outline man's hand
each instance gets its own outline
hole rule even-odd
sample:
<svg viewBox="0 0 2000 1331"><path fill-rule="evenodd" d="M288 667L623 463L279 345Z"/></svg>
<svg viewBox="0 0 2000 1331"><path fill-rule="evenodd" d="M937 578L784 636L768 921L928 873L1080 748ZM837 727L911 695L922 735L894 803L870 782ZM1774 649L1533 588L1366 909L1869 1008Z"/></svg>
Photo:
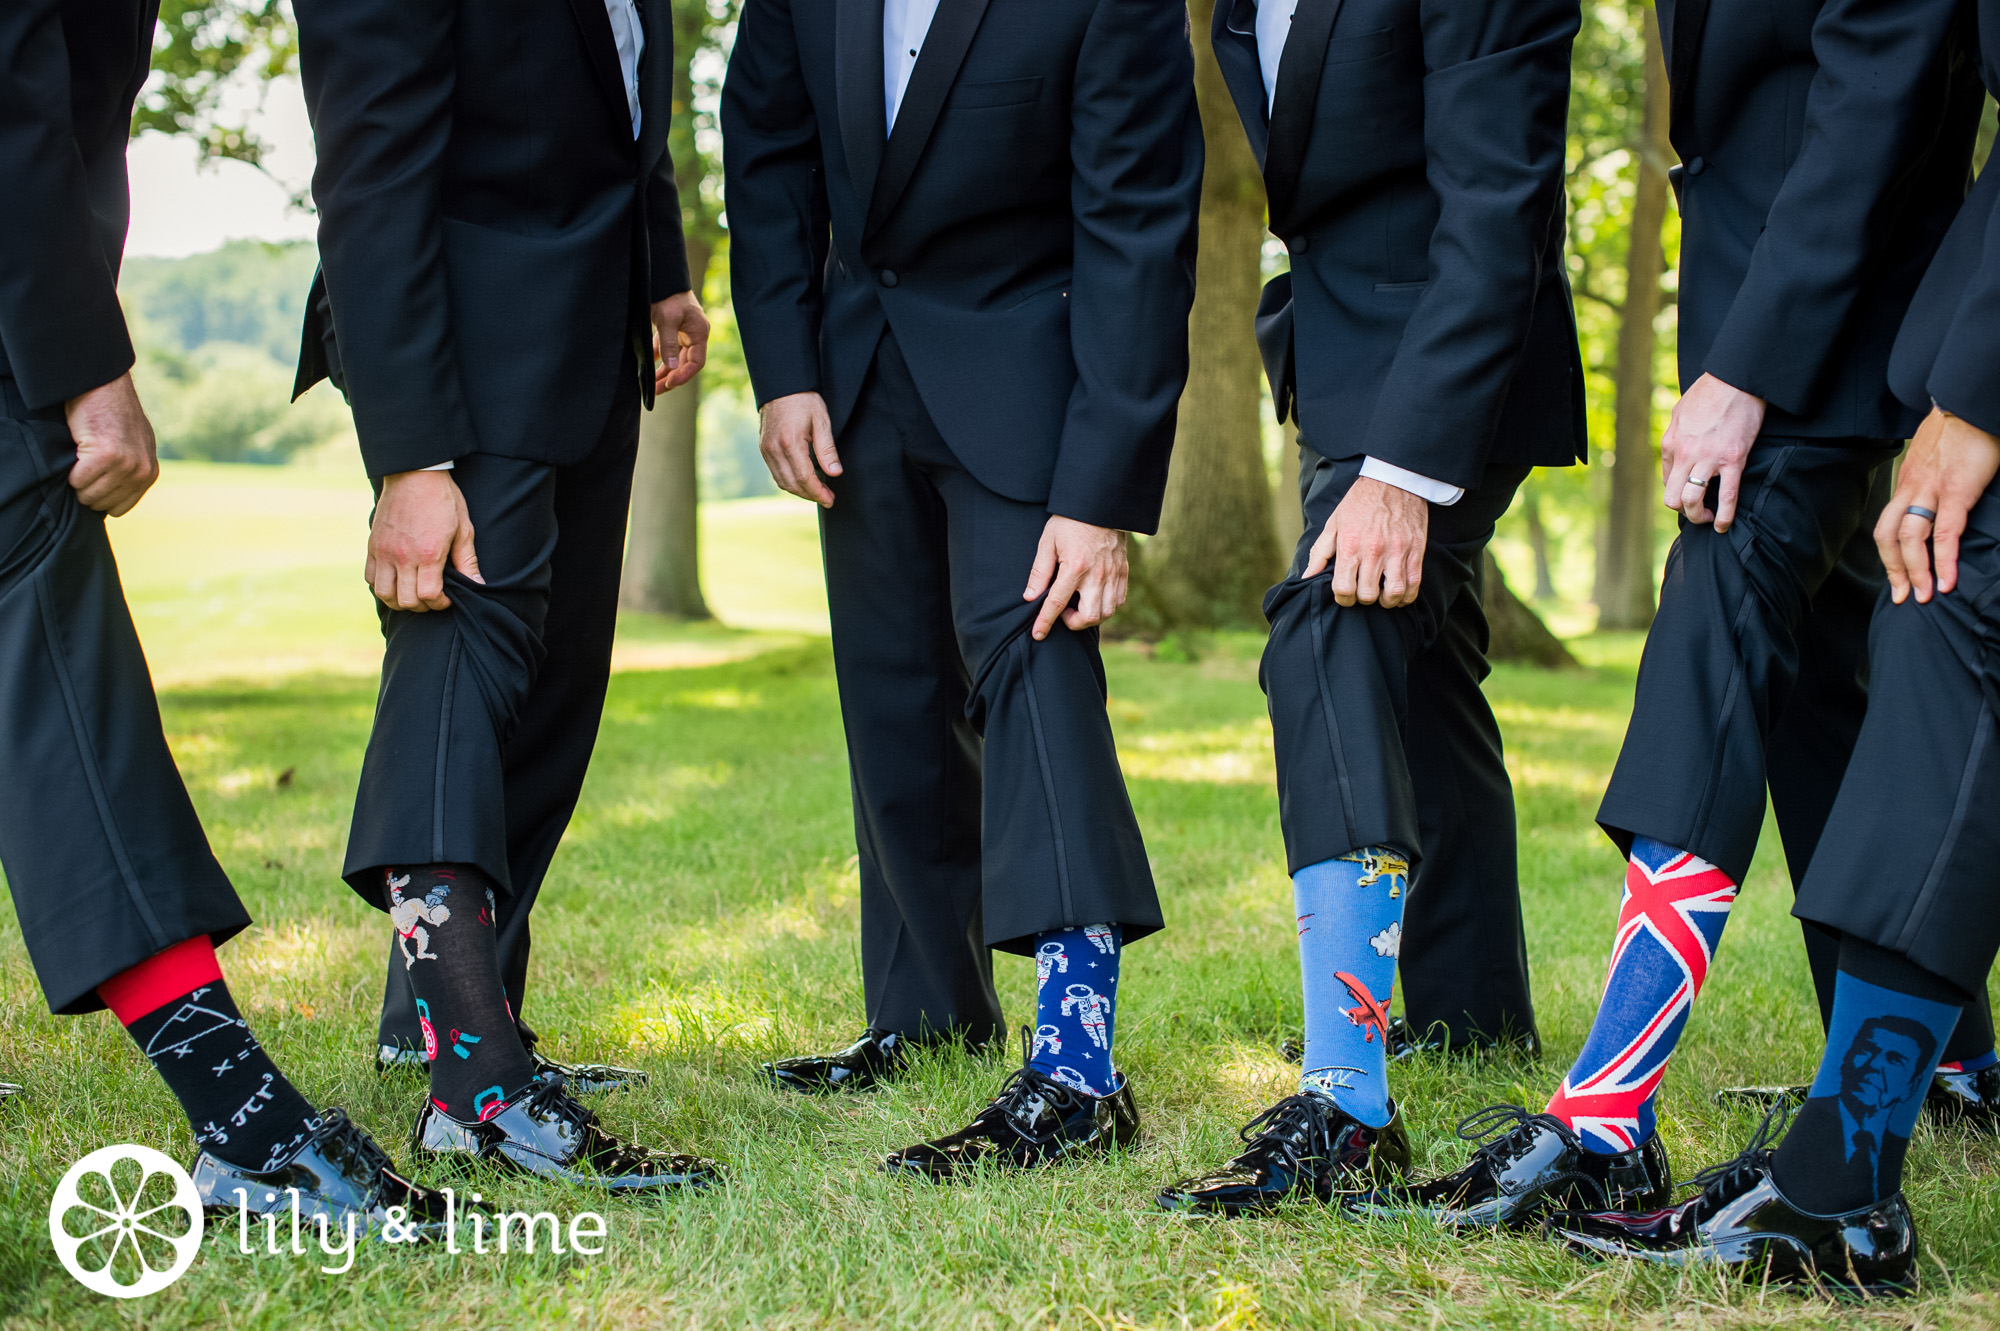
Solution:
<svg viewBox="0 0 2000 1331"><path fill-rule="evenodd" d="M1895 491L1876 524L1874 536L1889 579L1893 602L1902 604L1914 588L1919 604L1932 599L1934 566L1936 593L1949 593L1957 584L1959 543L1971 510L2000 472L2000 438L1936 407L1918 429L1899 470ZM1935 520L1907 511L1913 506L1936 512Z"/></svg>
<svg viewBox="0 0 2000 1331"><path fill-rule="evenodd" d="M789 395L766 402L760 413L760 450L775 483L785 491L828 508L834 504L834 494L818 475L837 476L842 472L826 405L817 391Z"/></svg>
<svg viewBox="0 0 2000 1331"><path fill-rule="evenodd" d="M1766 401L1704 373L1677 402L1661 443L1664 506L1681 511L1694 524L1713 522L1717 531L1726 532L1733 523L1746 459L1761 429L1766 411ZM1705 500L1707 483L1721 477L1716 508L1710 513Z"/></svg>
<svg viewBox="0 0 2000 1331"><path fill-rule="evenodd" d="M1124 532L1052 515L1045 525L1024 594L1025 602L1045 598L1030 633L1036 641L1045 640L1058 616L1069 629L1080 630L1105 622L1123 605L1128 591L1129 569Z"/></svg>
<svg viewBox="0 0 2000 1331"><path fill-rule="evenodd" d="M448 609L452 603L443 588L443 572L446 561L471 581L483 583L474 547L474 532L463 497L449 471L416 471L386 475L374 512L369 539L365 575L379 600L392 608L416 612Z"/></svg>
<svg viewBox="0 0 2000 1331"><path fill-rule="evenodd" d="M689 290L651 305L651 318L654 328L655 393L663 394L687 383L704 367L710 324L693 292Z"/></svg>
<svg viewBox="0 0 2000 1331"><path fill-rule="evenodd" d="M1352 606L1358 603L1394 608L1415 602L1419 593L1428 532L1428 502L1418 495L1372 478L1358 478L1334 511L1313 546L1303 577L1310 579L1333 566L1332 590L1339 605Z"/></svg>
<svg viewBox="0 0 2000 1331"><path fill-rule="evenodd" d="M69 474L69 482L85 506L117 518L131 511L159 476L154 431L143 410L129 373L69 401L65 408L68 428L76 446L77 459Z"/></svg>

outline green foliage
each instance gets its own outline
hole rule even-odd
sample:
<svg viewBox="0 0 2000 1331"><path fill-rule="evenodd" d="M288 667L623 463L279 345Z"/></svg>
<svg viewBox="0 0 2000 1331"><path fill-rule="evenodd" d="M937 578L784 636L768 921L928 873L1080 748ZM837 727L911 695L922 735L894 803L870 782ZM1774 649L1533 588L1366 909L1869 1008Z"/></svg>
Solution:
<svg viewBox="0 0 2000 1331"><path fill-rule="evenodd" d="M133 137L147 130L194 138L206 159L228 158L259 166L266 146L247 128L247 120L224 107L226 89L241 71L265 82L296 69L297 39L285 0L162 0L154 43L153 74L135 109L131 130Z"/></svg>
<svg viewBox="0 0 2000 1331"><path fill-rule="evenodd" d="M229 342L208 342L187 355L154 346L145 346L133 374L154 424L163 458L278 465L348 429L347 411L331 388L320 390L291 405L292 374L260 349Z"/></svg>
<svg viewBox="0 0 2000 1331"><path fill-rule="evenodd" d="M1604 502L1603 486L1614 432L1617 350L1644 103L1644 0L1592 0L1584 5L1582 27L1574 48L1566 183L1569 215L1568 263L1585 374L1586 410L1594 467L1539 470L1537 481L1557 590L1565 602L1589 601L1595 559L1594 540ZM1670 206L1662 238L1668 259L1654 378L1659 411L1668 410L1675 378L1674 338L1680 217ZM1518 507L1500 526L1497 554L1514 586L1534 586L1523 518Z"/></svg>
<svg viewBox="0 0 2000 1331"><path fill-rule="evenodd" d="M182 353L191 353L211 342L229 342L257 348L279 363L296 363L306 299L317 261L316 249L309 242L271 243L237 239L209 253L178 259L138 258L127 261L121 274L120 294L129 315L142 327L141 336Z"/></svg>

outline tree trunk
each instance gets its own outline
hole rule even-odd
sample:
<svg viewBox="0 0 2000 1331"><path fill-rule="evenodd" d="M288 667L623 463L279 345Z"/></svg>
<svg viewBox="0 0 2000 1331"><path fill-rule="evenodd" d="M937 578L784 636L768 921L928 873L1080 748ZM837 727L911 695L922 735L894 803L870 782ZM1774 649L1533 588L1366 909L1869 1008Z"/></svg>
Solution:
<svg viewBox="0 0 2000 1331"><path fill-rule="evenodd" d="M1489 550L1484 553L1482 602L1489 629L1488 659L1552 668L1577 667L1578 663L1565 646L1532 610L1511 592L1497 563Z"/></svg>
<svg viewBox="0 0 2000 1331"><path fill-rule="evenodd" d="M1669 99L1658 21L1650 4L1643 9L1647 74L1637 178L1626 267L1626 290L1618 343L1615 430L1605 537L1601 543L1595 595L1602 629L1645 629L1651 624L1656 608L1654 582L1654 514L1662 505L1653 427L1657 334L1654 326L1661 307L1661 280L1665 266L1662 238L1668 194L1667 168L1674 158L1667 135Z"/></svg>
<svg viewBox="0 0 2000 1331"><path fill-rule="evenodd" d="M652 412L643 413L620 598L621 608L695 620L711 618L700 585L698 550L698 419L700 377L657 399ZM691 275L700 291L713 248L691 234L687 244Z"/></svg>
<svg viewBox="0 0 2000 1331"><path fill-rule="evenodd" d="M1261 432L1261 366L1251 333L1260 289L1265 208L1262 180L1209 42L1209 24L1215 0L1190 0L1198 97L1207 153L1201 201L1197 288L1191 323L1192 372L1179 408L1174 459L1159 534L1144 545L1144 583L1156 602L1153 611L1167 627L1208 627L1259 623L1261 599L1280 566Z"/></svg>
<svg viewBox="0 0 2000 1331"><path fill-rule="evenodd" d="M1525 523L1534 560L1536 585L1534 596L1535 601L1554 600L1557 594L1553 582L1547 529L1542 519L1537 488L1530 484L1523 487L1523 506Z"/></svg>
<svg viewBox="0 0 2000 1331"><path fill-rule="evenodd" d="M1275 534L1281 564L1290 559L1303 533L1303 513L1299 495L1300 448L1296 419L1289 419L1282 425L1283 439L1279 452L1277 482L1273 488L1272 507Z"/></svg>

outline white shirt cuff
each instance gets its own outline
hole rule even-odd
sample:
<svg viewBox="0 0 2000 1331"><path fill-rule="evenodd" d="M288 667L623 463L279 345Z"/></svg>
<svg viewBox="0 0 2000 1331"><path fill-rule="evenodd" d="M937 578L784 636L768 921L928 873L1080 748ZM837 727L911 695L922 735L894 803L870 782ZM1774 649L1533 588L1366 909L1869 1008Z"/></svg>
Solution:
<svg viewBox="0 0 2000 1331"><path fill-rule="evenodd" d="M1425 476L1372 456L1367 456L1361 468L1360 475L1399 488L1440 506L1454 506L1464 495L1464 489Z"/></svg>
<svg viewBox="0 0 2000 1331"><path fill-rule="evenodd" d="M422 471L450 471L455 469L455 461L451 460L447 460L438 464L418 469Z"/></svg>

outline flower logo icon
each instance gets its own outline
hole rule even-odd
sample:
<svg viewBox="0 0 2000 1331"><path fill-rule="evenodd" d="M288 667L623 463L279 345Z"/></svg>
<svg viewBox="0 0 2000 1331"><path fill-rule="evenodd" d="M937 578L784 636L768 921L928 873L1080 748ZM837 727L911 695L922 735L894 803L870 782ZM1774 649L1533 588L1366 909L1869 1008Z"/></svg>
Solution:
<svg viewBox="0 0 2000 1331"><path fill-rule="evenodd" d="M81 1284L102 1296L125 1299L142 1297L166 1288L180 1278L199 1251L204 1229L203 1213L193 1180L171 1157L144 1146L121 1144L95 1150L73 1164L60 1181L50 1203L49 1230L54 1250L67 1271Z"/></svg>

